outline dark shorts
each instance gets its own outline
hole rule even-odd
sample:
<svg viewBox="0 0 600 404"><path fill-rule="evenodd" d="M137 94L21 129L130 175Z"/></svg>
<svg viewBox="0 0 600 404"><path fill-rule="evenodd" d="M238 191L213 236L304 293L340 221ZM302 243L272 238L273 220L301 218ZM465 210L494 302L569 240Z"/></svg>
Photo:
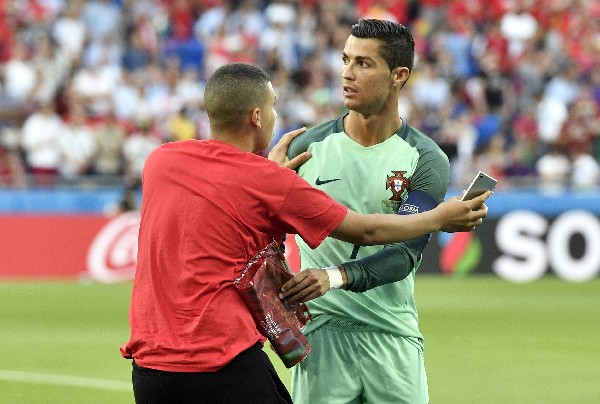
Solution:
<svg viewBox="0 0 600 404"><path fill-rule="evenodd" d="M292 402L289 393L278 376L268 357L262 350L260 343L241 353L229 364L217 372L200 372L196 373L180 372L169 372L140 367L133 361L132 380L135 399L136 404L185 404L189 403L232 404L280 404Z"/></svg>

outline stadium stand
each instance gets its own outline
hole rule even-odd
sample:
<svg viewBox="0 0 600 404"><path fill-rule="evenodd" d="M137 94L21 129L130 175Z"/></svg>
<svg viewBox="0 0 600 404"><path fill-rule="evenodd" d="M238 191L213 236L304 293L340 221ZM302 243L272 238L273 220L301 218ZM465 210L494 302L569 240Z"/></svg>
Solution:
<svg viewBox="0 0 600 404"><path fill-rule="evenodd" d="M303 125L309 126L336 116L343 108L340 86L341 51L349 24L360 18L390 18L409 26L415 36L417 59L408 90L398 102L402 117L434 138L453 161L452 187L464 188L478 169L499 178L503 187L559 187L596 190L600 184L600 3L593 0L490 1L446 0L399 1L373 0L285 0L271 1L249 0L36 0L30 1L0 0L0 186L5 188L118 187L129 189L136 184L135 171L150 146L182 138L206 139L208 125L203 106L203 80L222 63L238 61L257 63L271 74L278 97L279 117L275 137Z"/></svg>

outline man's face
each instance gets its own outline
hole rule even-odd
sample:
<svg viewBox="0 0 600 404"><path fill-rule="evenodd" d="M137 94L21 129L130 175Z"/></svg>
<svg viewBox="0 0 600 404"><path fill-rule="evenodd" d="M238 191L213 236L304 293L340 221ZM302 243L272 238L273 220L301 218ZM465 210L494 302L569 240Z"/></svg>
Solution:
<svg viewBox="0 0 600 404"><path fill-rule="evenodd" d="M268 94L264 105L261 109L260 119L261 121L261 135L260 150L264 150L268 148L274 133L274 127L277 116L277 113L275 109L275 102L276 96L270 81L268 84Z"/></svg>
<svg viewBox="0 0 600 404"><path fill-rule="evenodd" d="M344 106L349 109L364 114L377 114L387 102L397 102L392 93L392 74L386 62L377 52L381 41L374 39L364 39L351 36L347 39L342 56L343 65L342 72Z"/></svg>

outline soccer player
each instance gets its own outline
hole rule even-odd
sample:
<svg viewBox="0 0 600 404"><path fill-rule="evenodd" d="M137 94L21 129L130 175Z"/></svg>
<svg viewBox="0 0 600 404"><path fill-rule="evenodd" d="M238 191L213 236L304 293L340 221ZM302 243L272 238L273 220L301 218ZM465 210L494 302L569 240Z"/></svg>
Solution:
<svg viewBox="0 0 600 404"><path fill-rule="evenodd" d="M301 237L297 239L301 255L301 266L305 268L336 266L348 278L341 290L332 290L325 295L307 303L313 317L304 330L313 350L306 359L292 369L292 397L296 404L377 403L428 404L428 391L423 352L423 337L420 332L414 294L415 275L430 236L424 235L402 243L366 247L327 237L314 251ZM414 59L414 41L408 29L401 24L378 20L362 20L353 25L342 54L343 103L349 112L339 118L319 125L298 136L290 145L288 156L292 158L308 150L313 156L299 168L298 174L309 182L352 210L363 213L396 213L408 215L432 209L444 200L450 180L449 159L429 137L412 127L399 116L398 98L412 71ZM289 291L282 295L290 300L302 300L302 294L292 298ZM301 283L301 273L294 282Z"/></svg>
<svg viewBox="0 0 600 404"><path fill-rule="evenodd" d="M328 234L358 245L399 241L442 229L470 230L481 222L486 213L485 196L468 202L449 200L433 211L410 217L395 215L363 215L352 211L309 184L293 171L278 164L294 166L311 157L303 153L289 162L283 151L301 130L286 134L271 156L277 163L254 153L268 148L277 114L274 109L275 95L269 77L262 69L247 64L235 63L218 68L205 84L205 104L212 131L208 140L185 140L161 145L150 154L143 169L141 220L138 244L138 256L129 315L131 333L129 341L121 347L121 356L133 359L132 377L135 400L139 403L190 403L195 402L261 404L291 402L290 396L261 347L264 342L249 311L234 286L234 282L250 259L273 240L281 240L286 233L301 234L310 248L317 247ZM314 272L322 274L324 270L315 267Z"/></svg>

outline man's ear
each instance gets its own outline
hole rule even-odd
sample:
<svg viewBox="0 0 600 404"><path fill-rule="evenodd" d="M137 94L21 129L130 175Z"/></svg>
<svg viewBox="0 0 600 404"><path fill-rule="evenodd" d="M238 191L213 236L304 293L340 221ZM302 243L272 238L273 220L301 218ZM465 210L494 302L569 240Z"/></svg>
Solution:
<svg viewBox="0 0 600 404"><path fill-rule="evenodd" d="M400 84L398 85L402 86L405 84L408 79L410 75L410 70L406 67L396 67L392 72L392 78L395 84Z"/></svg>
<svg viewBox="0 0 600 404"><path fill-rule="evenodd" d="M260 108L254 108L251 113L251 121L254 126L258 128L261 128L260 113Z"/></svg>

